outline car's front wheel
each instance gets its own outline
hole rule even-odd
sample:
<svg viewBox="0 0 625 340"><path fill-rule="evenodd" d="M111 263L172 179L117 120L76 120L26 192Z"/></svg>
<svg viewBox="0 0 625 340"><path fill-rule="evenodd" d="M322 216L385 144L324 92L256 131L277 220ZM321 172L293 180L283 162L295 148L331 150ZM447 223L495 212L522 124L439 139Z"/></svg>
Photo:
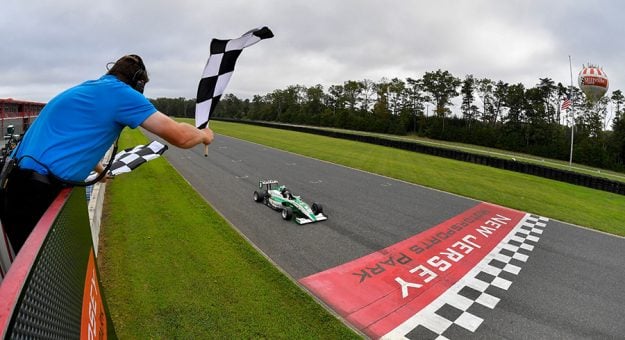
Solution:
<svg viewBox="0 0 625 340"><path fill-rule="evenodd" d="M290 220L292 217L293 211L292 213L292 208L288 207L284 207L281 213L283 219L286 220Z"/></svg>
<svg viewBox="0 0 625 340"><path fill-rule="evenodd" d="M311 208L313 212L315 215L319 214L323 212L323 208L321 204L317 203L313 203Z"/></svg>

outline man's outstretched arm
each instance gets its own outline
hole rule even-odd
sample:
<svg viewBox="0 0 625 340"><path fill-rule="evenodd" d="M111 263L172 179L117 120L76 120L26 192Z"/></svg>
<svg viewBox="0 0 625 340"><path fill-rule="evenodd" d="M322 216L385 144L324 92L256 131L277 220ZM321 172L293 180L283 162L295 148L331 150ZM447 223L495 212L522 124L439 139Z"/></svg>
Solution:
<svg viewBox="0 0 625 340"><path fill-rule="evenodd" d="M161 112L157 111L146 119L141 125L142 127L164 139L171 144L177 147L188 149L201 143L207 145L213 141L214 137L212 130L208 128L201 130L190 124L178 122L172 119Z"/></svg>

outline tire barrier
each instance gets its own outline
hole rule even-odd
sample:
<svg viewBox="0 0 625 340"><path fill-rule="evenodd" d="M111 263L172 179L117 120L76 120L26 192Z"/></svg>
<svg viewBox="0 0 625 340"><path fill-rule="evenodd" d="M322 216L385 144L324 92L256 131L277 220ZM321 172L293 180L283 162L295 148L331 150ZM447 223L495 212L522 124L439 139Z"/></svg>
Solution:
<svg viewBox="0 0 625 340"><path fill-rule="evenodd" d="M622 195L625 195L625 183L608 179L550 167L508 159L504 159L490 156L471 153L463 151L428 145L421 144L417 142L388 139L376 136L352 134L344 132L327 130L311 127L256 121L242 120L216 117L212 119L254 125L265 127L282 129L331 137L384 146L441 157L483 165L541 177L604 191Z"/></svg>

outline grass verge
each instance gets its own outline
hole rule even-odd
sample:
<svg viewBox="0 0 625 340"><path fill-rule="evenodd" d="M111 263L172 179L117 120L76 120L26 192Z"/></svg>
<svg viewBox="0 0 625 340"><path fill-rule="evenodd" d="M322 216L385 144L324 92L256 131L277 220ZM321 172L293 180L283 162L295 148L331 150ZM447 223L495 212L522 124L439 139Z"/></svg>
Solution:
<svg viewBox="0 0 625 340"><path fill-rule="evenodd" d="M323 308L316 301L279 271L250 245L188 185L188 183L161 157L130 173L118 177L107 186L100 250L98 259L105 293L117 334L122 339L178 338L187 339L197 338L286 339L360 338L356 334ZM147 143L146 139L139 131L125 130L120 141L120 148Z"/></svg>
<svg viewBox="0 0 625 340"><path fill-rule="evenodd" d="M430 145L442 148L456 150L465 151L474 154L485 155L502 159L517 159L524 162L548 167L563 170L604 178L616 181L625 182L625 174L623 173L598 168L575 163L571 164L567 161L551 159L518 152L508 151L488 147L430 139L413 135L401 136L376 133L371 133L349 130L330 128L315 127L315 128L346 133L369 135L393 140L408 141L412 141L419 144Z"/></svg>

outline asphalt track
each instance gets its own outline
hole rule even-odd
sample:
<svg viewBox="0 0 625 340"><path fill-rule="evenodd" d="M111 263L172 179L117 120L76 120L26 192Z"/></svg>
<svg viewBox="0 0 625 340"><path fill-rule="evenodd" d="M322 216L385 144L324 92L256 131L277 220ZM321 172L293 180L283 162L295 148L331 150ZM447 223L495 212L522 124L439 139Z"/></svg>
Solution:
<svg viewBox="0 0 625 340"><path fill-rule="evenodd" d="M466 274L475 278L457 280L441 275L434 283L445 291L420 311L421 307L406 312L415 315L395 332L380 331L360 322L356 312L341 309L340 305L353 297L329 293L331 282L316 278L338 274L357 279L356 273L340 273L342 266L353 264L360 265L371 273L397 275L398 271L412 268L413 279L427 278L426 272L417 270L416 264L430 265L425 254L406 253L407 248L397 248L402 241L420 242L422 248L444 246L445 240L434 246L419 236L445 229L451 241L450 220L484 206L481 202L274 149L225 136L219 135L209 149L209 157L203 157L203 147L185 150L172 147L164 154L167 159L206 200L275 264L341 315L355 328L371 337L422 339L437 337L455 339L548 339L625 338L625 325L622 316L625 311L625 239L499 207L485 206L503 214L518 215L537 226L529 232L519 225L509 234L502 233L502 241L491 244L494 250L485 257L490 263L468 263L448 261L450 266L493 273ZM301 195L305 201L322 203L329 220L314 224L300 225L282 220L280 214L251 200L259 179L275 179L288 186L294 194ZM372 256L390 256L384 265L362 266ZM522 248L515 250L520 243L509 240L523 234L529 236ZM476 236L455 232L454 237L466 236L464 240L478 242ZM394 250L404 255L404 266L391 255ZM491 259L508 257L508 265ZM516 254L501 248L506 241ZM414 301L425 300L426 293ZM408 287L407 294L418 290ZM487 285L476 278L490 281ZM459 238L455 245L465 243Z"/></svg>

